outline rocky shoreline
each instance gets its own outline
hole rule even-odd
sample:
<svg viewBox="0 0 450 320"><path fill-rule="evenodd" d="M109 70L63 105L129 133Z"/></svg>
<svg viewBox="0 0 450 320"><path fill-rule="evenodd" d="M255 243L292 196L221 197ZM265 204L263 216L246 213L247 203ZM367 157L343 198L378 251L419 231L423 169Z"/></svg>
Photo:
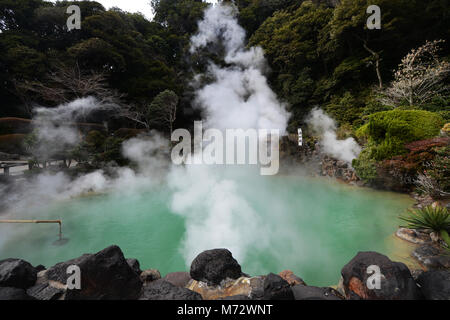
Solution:
<svg viewBox="0 0 450 320"><path fill-rule="evenodd" d="M42 266L34 267L28 262L18 259L8 259L0 261L0 300L422 300L450 300L450 270L430 266L428 271L412 273L403 263L391 261L387 256L374 252L360 252L341 269L341 280L337 288L308 286L301 278L287 270L277 274L271 273L259 276L251 276L244 273L230 251L223 249L215 249L202 252L193 261L189 272L180 272L170 273L162 277L159 271L154 269L141 270L137 259L126 259L118 246L111 246L94 254L89 254L46 268ZM71 266L78 266L80 273L80 288L71 288ZM379 274L369 272L375 265L379 270ZM377 278L380 284L377 288Z"/></svg>

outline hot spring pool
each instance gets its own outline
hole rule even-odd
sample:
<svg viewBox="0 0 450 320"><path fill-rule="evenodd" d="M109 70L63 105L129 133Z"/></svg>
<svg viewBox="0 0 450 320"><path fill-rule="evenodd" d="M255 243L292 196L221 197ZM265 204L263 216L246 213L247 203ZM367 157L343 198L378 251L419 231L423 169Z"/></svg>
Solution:
<svg viewBox="0 0 450 320"><path fill-rule="evenodd" d="M359 251L376 251L389 255L393 252L388 241L398 225L397 216L413 203L408 196L348 186L326 179L316 179L293 176L259 177L244 179L233 187L240 200L233 209L234 213L230 216L221 212L222 206L191 204L185 214L174 213L173 191L166 187L156 186L141 189L137 192L116 192L106 195L98 195L57 202L15 213L13 219L63 219L63 235L70 240L66 245L58 246L51 244L57 239L58 225L0 225L0 259L13 257L25 259L35 265L42 264L48 267L60 262L77 257L85 253L93 253L113 244L119 245L127 258L138 258L142 268L158 268L163 275L169 272L189 270L190 259L203 250L218 247L230 248L245 272L252 275L264 274L290 269L305 280L310 285L322 286L337 284L341 268ZM219 193L204 200L210 203L214 199L228 203L237 199L228 200L229 194Z"/></svg>

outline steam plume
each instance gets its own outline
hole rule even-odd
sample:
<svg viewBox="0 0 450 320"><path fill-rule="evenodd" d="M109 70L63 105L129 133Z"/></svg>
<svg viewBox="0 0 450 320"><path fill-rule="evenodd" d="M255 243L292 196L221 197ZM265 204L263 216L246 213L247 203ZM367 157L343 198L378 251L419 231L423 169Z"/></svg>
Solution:
<svg viewBox="0 0 450 320"><path fill-rule="evenodd" d="M221 67L211 62L207 70L208 75L213 81L196 91L196 103L204 112L206 118L204 127L222 130L231 129L279 129L281 134L285 134L289 115L284 104L279 102L267 82L264 72L266 64L261 47L245 48L245 31L237 22L235 6L219 4L208 8L205 12L204 19L200 21L198 33L191 38L191 54L209 45L221 44L225 49L224 60L228 67ZM194 165L181 168L174 168L169 178L169 185L174 193L172 200L172 210L185 217L186 231L182 252L188 265L200 251L217 247L225 247L231 250L236 257L242 261L246 258L252 248L265 248L269 245L259 236L260 232L269 232L268 228L239 190L242 177L234 176L231 168ZM245 168L249 173L253 168ZM252 174L259 175L255 170Z"/></svg>
<svg viewBox="0 0 450 320"><path fill-rule="evenodd" d="M215 5L208 8L205 12L204 18L199 24L198 33L191 38L191 54L208 45L222 43L225 49L224 61L230 66L222 68L213 63L209 65L208 72L215 80L196 92L196 101L206 114L206 126L218 129L230 129L235 128L246 129L250 128L259 129L279 129L281 134L285 133L289 115L285 109L285 105L279 102L276 96L268 85L267 80L263 73L266 63L261 47L252 47L248 49L245 46L245 31L238 23L236 16L237 9L230 5Z"/></svg>
<svg viewBox="0 0 450 320"><path fill-rule="evenodd" d="M360 147L354 139L350 137L344 140L338 140L336 132L337 127L335 121L322 110L318 108L314 108L309 115L307 120L308 124L312 126L313 130L317 133L321 135L321 142L324 152L335 158L351 163L353 159L357 158L361 151Z"/></svg>

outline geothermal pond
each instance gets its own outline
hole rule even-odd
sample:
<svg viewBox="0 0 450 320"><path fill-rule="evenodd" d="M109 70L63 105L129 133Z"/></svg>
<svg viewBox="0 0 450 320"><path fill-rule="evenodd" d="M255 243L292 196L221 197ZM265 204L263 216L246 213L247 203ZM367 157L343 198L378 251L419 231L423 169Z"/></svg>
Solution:
<svg viewBox="0 0 450 320"><path fill-rule="evenodd" d="M62 219L64 237L70 239L65 245L54 245L58 231L57 225L0 225L0 259L12 257L25 259L35 265L42 264L48 267L83 254L96 252L112 244L119 245L127 258L138 258L142 268L158 268L163 275L169 272L189 270L190 261L200 251L217 247L227 247L232 251L246 273L256 275L291 269L310 285L323 286L337 284L341 268L359 251L376 251L392 256L392 235L399 223L397 216L413 203L408 196L354 187L323 179L316 179L290 175L271 177L254 176L250 179L240 178L239 183L233 185L234 191L233 195L219 192L213 196L205 197L206 204L190 203L185 211L173 202L183 201L183 194L177 198L169 187L151 186L132 192L114 192L104 195L87 196L61 201L15 213L13 218ZM233 207L224 208L225 203Z"/></svg>

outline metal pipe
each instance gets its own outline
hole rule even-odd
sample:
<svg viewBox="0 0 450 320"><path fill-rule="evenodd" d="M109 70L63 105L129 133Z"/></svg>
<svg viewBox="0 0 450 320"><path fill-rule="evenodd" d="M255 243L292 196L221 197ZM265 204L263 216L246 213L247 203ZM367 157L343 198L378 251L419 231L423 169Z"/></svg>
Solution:
<svg viewBox="0 0 450 320"><path fill-rule="evenodd" d="M59 238L61 241L62 237L62 220L0 220L0 223L9 223L13 224L18 223L27 223L44 224L48 224L55 223L59 224Z"/></svg>

